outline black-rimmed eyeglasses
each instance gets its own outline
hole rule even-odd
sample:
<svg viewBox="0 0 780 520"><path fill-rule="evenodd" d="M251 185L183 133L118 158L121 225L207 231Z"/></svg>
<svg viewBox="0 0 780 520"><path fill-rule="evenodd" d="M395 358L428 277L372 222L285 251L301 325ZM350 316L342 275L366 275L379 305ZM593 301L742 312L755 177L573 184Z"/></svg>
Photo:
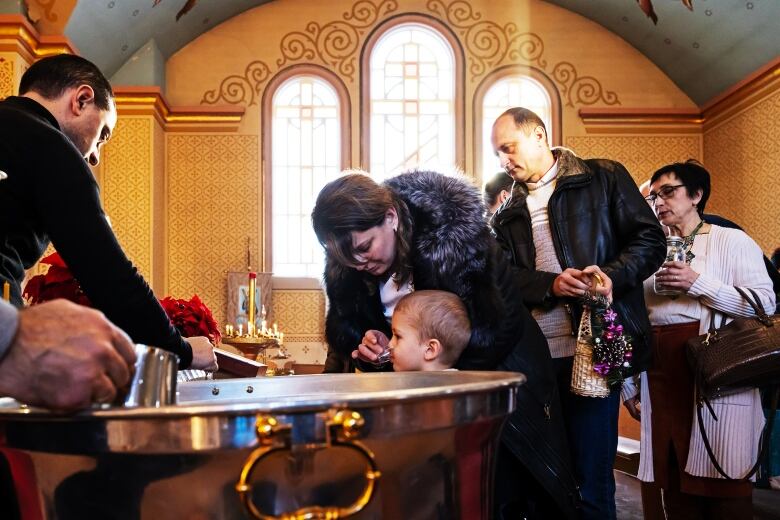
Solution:
<svg viewBox="0 0 780 520"><path fill-rule="evenodd" d="M677 189L686 185L682 184L678 185L666 185L659 189L657 193L650 192L650 194L644 198L651 204L655 204L657 198L659 197L664 200L666 200L672 197Z"/></svg>

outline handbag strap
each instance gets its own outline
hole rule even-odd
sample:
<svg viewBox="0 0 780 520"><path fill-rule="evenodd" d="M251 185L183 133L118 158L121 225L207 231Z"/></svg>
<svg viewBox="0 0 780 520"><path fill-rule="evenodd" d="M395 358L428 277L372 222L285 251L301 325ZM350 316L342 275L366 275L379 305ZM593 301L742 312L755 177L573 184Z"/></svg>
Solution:
<svg viewBox="0 0 780 520"><path fill-rule="evenodd" d="M713 451L703 422L702 413L702 405L706 404L712 415L717 420L710 404L707 399L702 396L697 401L697 418L702 439L708 455L716 470L727 480L746 482L756 473L765 457L770 441L779 399L780 395L780 386L775 386L773 389L770 414L761 436L760 440L758 456L756 461L749 472L743 477L738 479L730 476L725 472L719 463L716 456ZM698 395L698 385L695 391Z"/></svg>
<svg viewBox="0 0 780 520"><path fill-rule="evenodd" d="M752 288L746 289L752 294L753 298L750 297L744 289L735 286L735 288L739 293L749 304L755 312L760 322L766 326L772 326L772 321L766 313L760 303L760 299L757 294Z"/></svg>

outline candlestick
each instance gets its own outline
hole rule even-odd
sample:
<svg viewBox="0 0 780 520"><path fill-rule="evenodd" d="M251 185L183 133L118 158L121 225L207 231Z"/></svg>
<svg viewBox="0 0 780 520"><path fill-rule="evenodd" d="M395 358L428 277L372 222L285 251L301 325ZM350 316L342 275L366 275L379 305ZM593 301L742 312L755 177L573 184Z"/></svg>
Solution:
<svg viewBox="0 0 780 520"><path fill-rule="evenodd" d="M255 322L256 288L256 272L249 272L248 301L248 331L251 331L250 326L253 327Z"/></svg>

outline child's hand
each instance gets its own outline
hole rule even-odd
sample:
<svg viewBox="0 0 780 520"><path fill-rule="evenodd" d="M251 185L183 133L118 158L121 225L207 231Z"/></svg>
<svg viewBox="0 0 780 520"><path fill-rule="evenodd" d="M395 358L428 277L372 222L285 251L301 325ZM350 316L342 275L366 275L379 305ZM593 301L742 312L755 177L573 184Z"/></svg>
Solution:
<svg viewBox="0 0 780 520"><path fill-rule="evenodd" d="M380 360L384 353L388 350L389 340L383 332L376 330L370 330L365 332L364 336L360 344L356 350L352 352L352 358L371 363L375 363Z"/></svg>

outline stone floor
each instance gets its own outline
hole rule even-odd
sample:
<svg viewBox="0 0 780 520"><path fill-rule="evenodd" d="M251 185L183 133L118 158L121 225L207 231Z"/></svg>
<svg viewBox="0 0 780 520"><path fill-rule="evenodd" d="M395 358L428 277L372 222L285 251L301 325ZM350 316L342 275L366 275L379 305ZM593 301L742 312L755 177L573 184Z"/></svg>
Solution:
<svg viewBox="0 0 780 520"><path fill-rule="evenodd" d="M639 481L634 477L616 471L616 507L618 520L643 520L642 508ZM754 494L754 520L780 520L780 491L774 490L755 489Z"/></svg>

